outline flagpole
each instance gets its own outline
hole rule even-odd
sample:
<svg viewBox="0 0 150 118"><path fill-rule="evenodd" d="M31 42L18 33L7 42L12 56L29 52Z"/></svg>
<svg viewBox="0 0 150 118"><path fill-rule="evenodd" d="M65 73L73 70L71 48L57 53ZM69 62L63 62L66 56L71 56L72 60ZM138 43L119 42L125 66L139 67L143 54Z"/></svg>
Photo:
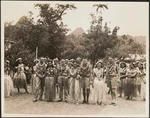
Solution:
<svg viewBox="0 0 150 118"><path fill-rule="evenodd" d="M38 57L38 47L36 47L36 60Z"/></svg>

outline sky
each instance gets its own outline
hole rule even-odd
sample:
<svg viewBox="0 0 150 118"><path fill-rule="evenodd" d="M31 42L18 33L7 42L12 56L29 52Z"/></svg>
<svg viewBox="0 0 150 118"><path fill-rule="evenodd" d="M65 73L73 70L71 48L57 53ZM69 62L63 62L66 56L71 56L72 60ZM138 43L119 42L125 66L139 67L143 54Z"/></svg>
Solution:
<svg viewBox="0 0 150 118"><path fill-rule="evenodd" d="M13 21L13 24L17 22L21 16L28 15L28 11L32 11L36 20L39 10L34 8L34 4L37 3L48 3L53 4L60 3L64 4L67 3L74 4L77 8L76 10L68 11L66 15L63 18L63 22L67 25L70 30L70 32L79 27L81 27L86 31L89 29L91 20L90 13L95 13L95 8L91 6L96 3L100 3L108 5L109 9L102 12L103 16L104 22L108 22L108 26L112 29L116 26L118 26L121 28L118 32L119 35L128 34L135 36L148 36L149 30L149 7L148 2L70 2L72 1L66 2L50 2L42 1L44 2L34 1L2 1L1 3L2 15L3 21L6 22Z"/></svg>

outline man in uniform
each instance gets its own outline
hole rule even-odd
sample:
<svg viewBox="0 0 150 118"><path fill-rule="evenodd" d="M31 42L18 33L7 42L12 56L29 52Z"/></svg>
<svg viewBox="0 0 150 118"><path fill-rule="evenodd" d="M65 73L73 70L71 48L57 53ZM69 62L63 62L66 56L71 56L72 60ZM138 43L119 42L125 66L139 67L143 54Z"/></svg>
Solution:
<svg viewBox="0 0 150 118"><path fill-rule="evenodd" d="M89 100L90 88L90 81L91 71L90 64L87 59L83 59L81 63L80 70L81 82L81 86L83 94L83 105L84 103L88 104Z"/></svg>
<svg viewBox="0 0 150 118"><path fill-rule="evenodd" d="M42 56L40 59L40 63L37 64L36 73L37 77L39 77L40 81L40 95L38 96L40 96L39 100L42 100L44 89L45 78L46 68L47 65L44 63L44 59Z"/></svg>
<svg viewBox="0 0 150 118"><path fill-rule="evenodd" d="M59 98L60 98L59 102L63 101L63 96L66 102L67 98L67 97L69 93L69 82L68 84L69 80L68 82L69 75L69 71L66 67L65 61L63 58L60 63L60 68L58 80L59 90Z"/></svg>

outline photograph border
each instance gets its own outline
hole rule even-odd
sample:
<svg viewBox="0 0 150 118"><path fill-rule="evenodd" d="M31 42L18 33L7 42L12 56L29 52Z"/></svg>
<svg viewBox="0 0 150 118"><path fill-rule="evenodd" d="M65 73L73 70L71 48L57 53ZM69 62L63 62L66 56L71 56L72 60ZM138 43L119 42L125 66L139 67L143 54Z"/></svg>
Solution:
<svg viewBox="0 0 150 118"><path fill-rule="evenodd" d="M85 115L81 116L83 115L60 115L62 116L58 115L44 115L22 114L21 115L17 114L9 114L9 115L4 113L4 80L3 82L4 74L4 21L3 17L4 13L2 11L3 11L1 6L1 9L1 37L1 108L2 106L1 111L2 109L1 113L2 117L25 117L23 116L30 117L128 117L130 116L107 116L103 115L101 116ZM146 45L146 65L147 63L146 68L147 68L146 73L147 71L146 78L147 78L146 81L147 85L146 83L146 93L147 93L146 98L147 99L145 105L146 103L146 116L141 116L137 115L137 116L134 115L129 117L143 117L149 116L149 40L149 34L147 34ZM3 3L4 2L5 2L8 0L2 0L1 5L2 7ZM76 2L74 1L63 1L59 0L62 2ZM52 1L48 1L44 0L45 1L41 1L44 3L46 2L50 2ZM149 1L145 0L141 1L142 2L148 2L149 4ZM42 2L40 1L32 0L35 2ZM139 0L135 0L134 2L139 2ZM96 2L96 1L88 1L89 2ZM31 2L30 0L28 1L26 0L26 2ZM126 2L128 1L119 1L122 2ZM119 2L117 1L112 1L113 2ZM110 1L106 1L107 2L111 2ZM129 1L129 2L133 2L133 1ZM14 1L15 3L15 0L11 0ZM101 2L101 1L97 1L98 2ZM103 2L105 2L105 1L102 1ZM16 2L18 2L17 0ZM52 2L54 2L53 0ZM58 2L57 0L56 2ZM78 0L77 2L79 2ZM81 2L83 2L82 0ZM148 23L149 25L149 22ZM148 30L149 32L149 29Z"/></svg>

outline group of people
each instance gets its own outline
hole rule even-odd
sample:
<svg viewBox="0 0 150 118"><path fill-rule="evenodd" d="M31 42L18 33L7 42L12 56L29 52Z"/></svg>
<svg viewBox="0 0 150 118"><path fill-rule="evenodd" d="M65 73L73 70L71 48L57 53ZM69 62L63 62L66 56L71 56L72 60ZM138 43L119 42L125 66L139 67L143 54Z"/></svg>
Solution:
<svg viewBox="0 0 150 118"><path fill-rule="evenodd" d="M83 103L84 104L94 103L99 105L106 104L109 94L111 97L111 104L116 105L117 97L122 97L127 99L127 100L135 98L139 96L145 101L146 83L146 62L136 61L127 63L123 60L120 60L111 58L106 61L102 59L98 60L95 64L91 64L90 60L86 59L79 58L73 59L57 59L59 58L51 59L42 57L34 60L34 64L31 68L32 71L31 76L29 76L31 83L27 81L27 75L25 72L25 66L23 63L22 58L16 59L19 63L16 67L17 71L12 78L8 75L10 71L9 66L10 61L6 61L5 71L5 75L6 81L11 79L11 83L18 89L18 92L20 92L20 88L24 88L27 94L28 92L29 94L27 86L28 82L32 86L33 102L37 102L39 100L44 100L48 102L63 102L61 101L69 102L77 104ZM9 86L7 82L4 86ZM8 88L12 91L12 86Z"/></svg>

